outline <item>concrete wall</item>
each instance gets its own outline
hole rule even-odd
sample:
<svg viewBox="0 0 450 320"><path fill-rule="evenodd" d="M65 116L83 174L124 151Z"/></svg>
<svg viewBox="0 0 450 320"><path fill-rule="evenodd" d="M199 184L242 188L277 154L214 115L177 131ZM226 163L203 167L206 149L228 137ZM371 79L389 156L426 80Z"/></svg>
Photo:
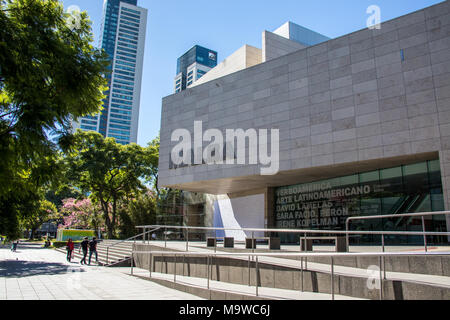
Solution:
<svg viewBox="0 0 450 320"><path fill-rule="evenodd" d="M450 210L449 199L450 187L450 5L448 1L384 23L379 31L366 29L298 51L215 80L163 99L162 110L159 186L170 186L194 191L221 194L306 182L430 159L440 159L446 209ZM261 165L201 165L169 170L170 150L179 142L171 142L171 135L174 129L185 128L192 132L195 120L203 122L204 130L211 128L225 129L276 128L280 130L280 172L277 176L260 176Z"/></svg>
<svg viewBox="0 0 450 320"><path fill-rule="evenodd" d="M254 261L221 257L211 258L210 271L210 279L230 283L250 285L254 286L257 282L259 286L292 290L301 290L301 268L296 268L279 266L260 262L258 266L258 273ZM205 257L183 257L181 251L176 260L176 268L174 256L154 256L151 264L149 254L136 254L134 259L136 267L148 270L150 264L153 272L173 274L176 270L177 275L201 278L206 278L208 273L207 268L207 262ZM417 299L446 300L450 298L450 288L406 281L397 281L387 280L383 282L384 300L413 300ZM335 293L353 297L372 299L379 299L379 289L368 289L366 277L336 275L334 279ZM310 271L303 271L304 290L310 292L331 293L331 278L330 273ZM363 268L372 265L378 265L378 258L369 259L359 257L359 264ZM398 266L402 264L401 260L394 262L390 261L387 266L396 270ZM136 244L135 249L139 251L150 250L148 245ZM151 245L152 250L162 250ZM415 264L422 265L422 261L416 261ZM441 261L434 267L441 267ZM424 266L420 267L416 271L422 270ZM445 273L448 277L448 267ZM444 257L447 264L449 260ZM401 267L402 272L405 269Z"/></svg>
<svg viewBox="0 0 450 320"><path fill-rule="evenodd" d="M262 34L262 62L265 62L288 54L305 48L307 47L304 45L288 39L284 37L268 31L264 31Z"/></svg>
<svg viewBox="0 0 450 320"><path fill-rule="evenodd" d="M227 75L250 67L258 64L262 62L262 56L261 49L256 48L248 45L245 45L239 49L207 73L201 78L191 85L192 88L199 85Z"/></svg>
<svg viewBox="0 0 450 320"><path fill-rule="evenodd" d="M328 37L299 25L289 21L277 29L272 33L274 33L283 37L304 45L309 46L315 45L325 41L330 40Z"/></svg>

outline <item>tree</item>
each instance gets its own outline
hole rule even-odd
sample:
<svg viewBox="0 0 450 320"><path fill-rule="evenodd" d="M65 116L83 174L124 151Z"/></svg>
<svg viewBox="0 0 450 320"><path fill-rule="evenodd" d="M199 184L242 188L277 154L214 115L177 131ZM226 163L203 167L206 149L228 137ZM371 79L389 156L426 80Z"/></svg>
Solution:
<svg viewBox="0 0 450 320"><path fill-rule="evenodd" d="M147 176L147 183L150 183L156 192L158 198L160 195L160 190L158 186L158 175L159 159L160 137L159 134L156 138L149 143L146 149L147 157L146 156L148 169Z"/></svg>
<svg viewBox="0 0 450 320"><path fill-rule="evenodd" d="M30 239L34 238L36 230L44 223L57 218L57 211L56 206L52 203L46 200L41 200L32 212L21 218L21 223L24 228L31 231L30 235Z"/></svg>
<svg viewBox="0 0 450 320"><path fill-rule="evenodd" d="M0 219L0 234L4 235L11 240L15 240L21 237L20 222L26 217L36 211L43 196L37 188L32 188L29 184L23 183L25 184L17 184L16 191L0 197L0 206L1 210Z"/></svg>
<svg viewBox="0 0 450 320"><path fill-rule="evenodd" d="M124 146L115 142L114 138L105 138L97 132L84 132L79 130L75 135L73 148L66 150L65 164L67 171L65 175L69 182L81 189L83 193L89 194L94 204L99 203L109 238L113 238L118 219L118 213L119 205L145 188L141 180L145 178L148 173L148 158L145 149L136 144L132 144Z"/></svg>
<svg viewBox="0 0 450 320"><path fill-rule="evenodd" d="M71 29L66 22L67 17L60 2L55 0L0 0L0 182L0 214L1 220L0 233L7 225L9 230L18 230L18 214L26 215L27 211L21 211L24 200L29 206L28 199L38 198L38 189L47 184L58 174L57 159L57 147L70 145L72 141L71 128L71 119L100 112L106 84L103 74L107 73L109 61L107 54L92 47L93 37L89 20L85 12L80 15L79 28Z"/></svg>
<svg viewBox="0 0 450 320"><path fill-rule="evenodd" d="M156 216L157 212L156 205L156 197L154 192L148 189L147 192L137 194L136 197L127 201L121 206L120 211L120 219L121 223L119 228L121 236L127 238L132 236L136 234L136 226L148 225L152 225L156 224Z"/></svg>
<svg viewBox="0 0 450 320"><path fill-rule="evenodd" d="M59 209L64 205L64 201L67 199L81 199L83 195L82 195L80 191L73 187L73 186L61 184L59 188L54 185L46 192L45 196L46 200L47 200L55 204L55 206Z"/></svg>
<svg viewBox="0 0 450 320"><path fill-rule="evenodd" d="M62 227L66 228L79 229L90 229L97 230L103 228L104 224L102 219L99 213L100 210L98 206L94 205L90 199L84 199L78 200L71 198L63 200L63 205L60 211L63 216L63 222Z"/></svg>

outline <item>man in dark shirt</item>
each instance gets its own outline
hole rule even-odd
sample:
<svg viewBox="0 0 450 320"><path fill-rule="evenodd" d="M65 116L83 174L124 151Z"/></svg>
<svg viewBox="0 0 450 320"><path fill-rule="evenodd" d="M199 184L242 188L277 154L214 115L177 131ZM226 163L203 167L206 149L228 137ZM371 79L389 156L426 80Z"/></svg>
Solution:
<svg viewBox="0 0 450 320"><path fill-rule="evenodd" d="M88 251L88 248L89 242L87 237L86 236L82 242L81 241L79 252L80 252L82 248L83 252L83 259L79 262L82 264L86 264L86 259Z"/></svg>
<svg viewBox="0 0 450 320"><path fill-rule="evenodd" d="M90 252L89 257L89 266L91 263L92 254L95 253L96 261L98 263L97 245L97 241L95 236L89 243L89 248Z"/></svg>

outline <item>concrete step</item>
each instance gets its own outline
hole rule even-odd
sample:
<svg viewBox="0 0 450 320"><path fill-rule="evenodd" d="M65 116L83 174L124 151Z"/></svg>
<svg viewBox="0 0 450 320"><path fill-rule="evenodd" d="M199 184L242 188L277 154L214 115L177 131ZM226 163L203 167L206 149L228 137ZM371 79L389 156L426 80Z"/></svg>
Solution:
<svg viewBox="0 0 450 320"><path fill-rule="evenodd" d="M129 265L129 260L131 256L132 248L135 241L124 242L117 240L103 240L98 243L97 248L98 260L100 264L105 265ZM75 245L74 258L81 260L83 255L79 250L79 245ZM59 248L58 251L67 254L66 249L64 248Z"/></svg>
<svg viewBox="0 0 450 320"><path fill-rule="evenodd" d="M131 256L131 251L117 252L109 252L108 255L108 262L107 259L107 255L106 250L99 250L97 251L98 255L98 260L99 264L104 265L110 265L115 264L128 260ZM83 253L78 251L79 250L74 250L73 254L73 258L76 260L81 260L83 257ZM64 248L55 249L62 253L67 254L67 252ZM87 261L89 258L89 254L88 252ZM93 255L92 259L95 259L95 256Z"/></svg>

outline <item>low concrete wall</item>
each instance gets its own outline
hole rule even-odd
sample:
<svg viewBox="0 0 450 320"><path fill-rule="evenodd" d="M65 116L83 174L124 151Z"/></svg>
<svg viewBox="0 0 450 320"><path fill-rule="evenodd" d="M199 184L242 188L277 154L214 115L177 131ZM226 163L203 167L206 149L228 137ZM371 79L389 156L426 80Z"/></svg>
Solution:
<svg viewBox="0 0 450 320"><path fill-rule="evenodd" d="M450 276L450 256L434 256L396 257L385 257L385 267L387 272L397 272L412 273L445 276ZM379 266L379 257L338 257L333 259L336 265L366 269L372 265ZM324 257L318 257L314 258L308 258L308 262L313 262L326 264L330 264L330 258Z"/></svg>
<svg viewBox="0 0 450 320"><path fill-rule="evenodd" d="M213 257L210 262L210 280L255 286L257 280L259 286L264 287L294 290L301 290L301 268L284 267L260 262L258 266L258 271L256 275L256 262L224 257ZM450 299L450 288L440 287L410 282L386 280L383 284L383 299L390 300L408 300L421 299L444 300ZM335 274L334 279L335 294L376 300L380 298L379 289L368 289L368 279L363 277L340 275ZM180 255L176 260L176 274L180 275L207 279L207 257L184 257ZM303 271L303 289L308 292L331 293L331 277L330 273L311 271ZM152 267L152 272L173 274L175 267L175 256L160 256L153 256ZM149 270L150 254L134 254L134 260L137 267ZM150 250L161 251L160 247L136 244L135 251L146 251ZM364 266L378 265L378 259L364 261ZM396 261L392 266L402 265L402 261ZM342 259L341 263L352 263Z"/></svg>

